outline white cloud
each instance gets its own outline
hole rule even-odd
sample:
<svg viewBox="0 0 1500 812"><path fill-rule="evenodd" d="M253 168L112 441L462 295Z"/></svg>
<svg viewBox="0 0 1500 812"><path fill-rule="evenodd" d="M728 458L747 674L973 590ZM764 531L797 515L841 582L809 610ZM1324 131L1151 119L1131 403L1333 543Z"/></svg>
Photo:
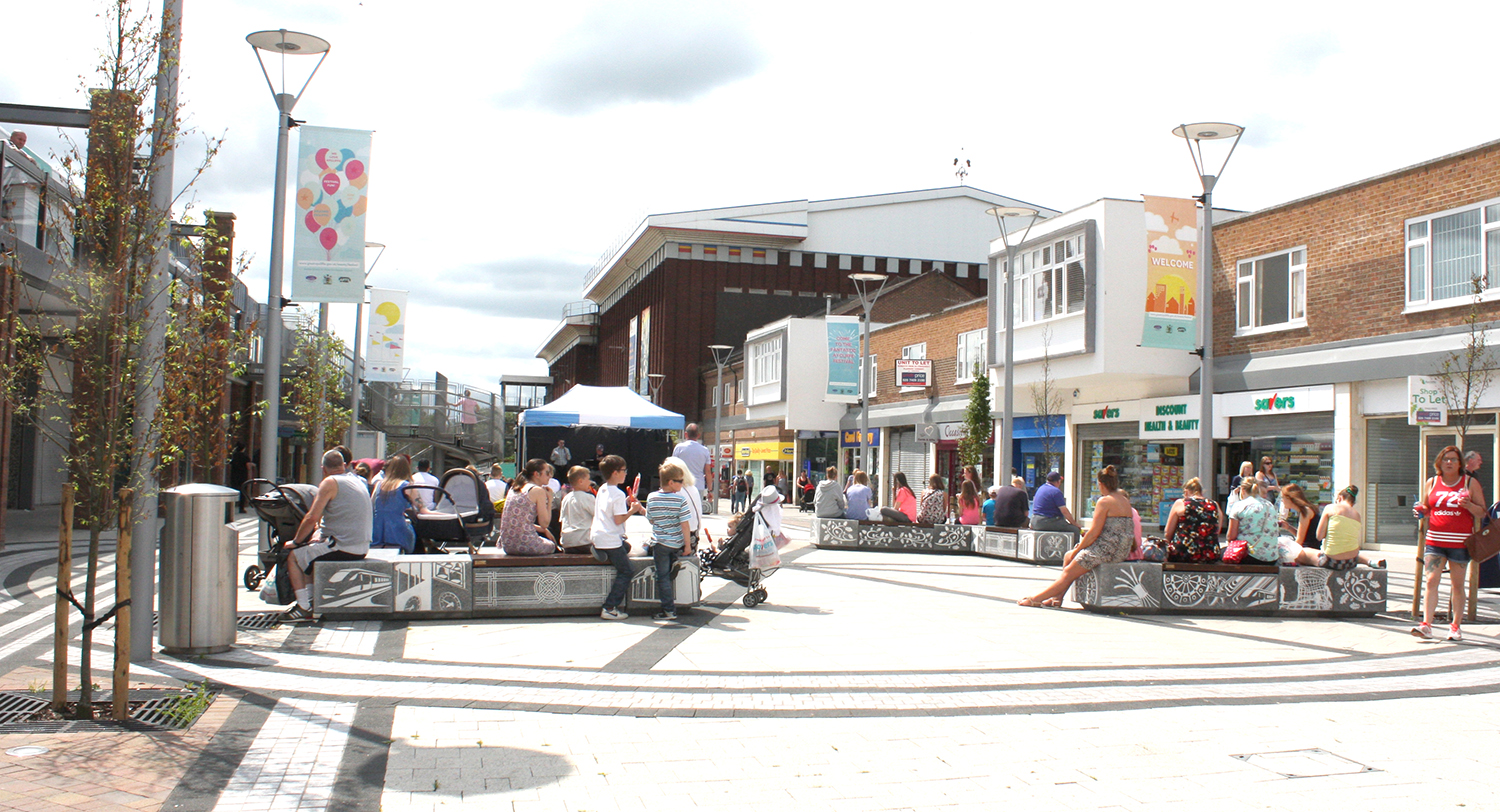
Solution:
<svg viewBox="0 0 1500 812"><path fill-rule="evenodd" d="M1183 252L1178 241L1166 236L1160 236L1150 244L1151 250L1157 253L1181 255Z"/></svg>
<svg viewBox="0 0 1500 812"><path fill-rule="evenodd" d="M1153 233L1166 233L1168 228L1163 217L1159 214L1147 211L1145 214L1146 231Z"/></svg>
<svg viewBox="0 0 1500 812"><path fill-rule="evenodd" d="M1185 242L1193 242L1198 239L1196 226L1183 226L1177 230L1174 236L1177 240Z"/></svg>

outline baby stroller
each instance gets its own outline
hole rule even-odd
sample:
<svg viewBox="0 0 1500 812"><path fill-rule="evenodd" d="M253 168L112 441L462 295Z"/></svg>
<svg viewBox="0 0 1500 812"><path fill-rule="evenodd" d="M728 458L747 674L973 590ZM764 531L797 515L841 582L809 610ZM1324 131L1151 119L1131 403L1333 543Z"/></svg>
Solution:
<svg viewBox="0 0 1500 812"><path fill-rule="evenodd" d="M756 524L764 525L765 520L760 515L761 504L757 501L740 519L734 531L724 540L718 552L711 555L704 553L701 570L704 576L711 575L732 581L748 589L741 601L746 608L754 608L767 600L768 592L763 586L764 580L777 570L763 570L751 567L750 552Z"/></svg>
<svg viewBox="0 0 1500 812"><path fill-rule="evenodd" d="M289 554L285 546L294 539L298 527L316 498L317 487L305 484L293 484L279 485L266 479L250 479L244 486L253 494L259 485L271 488L252 497L250 503L257 515L271 527L270 537L258 550L258 563L247 567L243 574L243 583L246 589L253 592L260 588L273 569L284 563ZM278 574L278 592L283 605L293 602L289 579Z"/></svg>
<svg viewBox="0 0 1500 812"><path fill-rule="evenodd" d="M410 514L417 541L417 552L448 553L450 544L473 553L490 541L494 531L495 511L485 484L474 472L464 468L455 468L445 473L439 486L407 484L407 490L430 491L435 513L423 514Z"/></svg>

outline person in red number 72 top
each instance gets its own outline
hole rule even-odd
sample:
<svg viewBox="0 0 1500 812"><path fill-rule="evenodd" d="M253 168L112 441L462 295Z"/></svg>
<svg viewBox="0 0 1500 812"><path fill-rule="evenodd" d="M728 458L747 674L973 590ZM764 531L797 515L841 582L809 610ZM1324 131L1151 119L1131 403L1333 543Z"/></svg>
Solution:
<svg viewBox="0 0 1500 812"><path fill-rule="evenodd" d="M1471 559L1463 543L1476 527L1476 520L1484 515L1486 507L1482 485L1463 470L1462 452L1456 446L1447 446L1440 451L1433 464L1437 474L1425 483L1421 502L1414 507L1414 515L1428 517L1423 565L1426 587L1422 622L1410 631L1415 637L1433 639L1432 625L1442 573L1445 563L1450 575L1451 595L1451 622L1448 640L1461 641L1460 619L1464 610L1466 568Z"/></svg>

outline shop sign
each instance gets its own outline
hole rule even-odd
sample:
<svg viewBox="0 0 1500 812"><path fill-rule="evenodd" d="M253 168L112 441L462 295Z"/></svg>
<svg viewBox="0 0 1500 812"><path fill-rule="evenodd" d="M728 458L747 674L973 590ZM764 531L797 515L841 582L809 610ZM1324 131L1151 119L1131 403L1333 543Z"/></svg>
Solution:
<svg viewBox="0 0 1500 812"><path fill-rule="evenodd" d="M1253 392L1241 392L1227 393L1220 396L1226 415L1238 417L1302 413L1329 412L1334 411L1333 385L1309 387L1294 387Z"/></svg>
<svg viewBox="0 0 1500 812"><path fill-rule="evenodd" d="M735 458L746 460L754 459L763 460L793 460L795 451L794 446L776 441L763 441L740 444Z"/></svg>
<svg viewBox="0 0 1500 812"><path fill-rule="evenodd" d="M734 455L733 444L722 444L720 447L719 454L720 458L725 459L732 459Z"/></svg>
<svg viewBox="0 0 1500 812"><path fill-rule="evenodd" d="M1447 426L1448 408L1446 399L1435 378L1427 376L1408 376L1408 425Z"/></svg>
<svg viewBox="0 0 1500 812"><path fill-rule="evenodd" d="M1074 424L1082 424L1137 420L1141 414L1138 401L1123 401L1107 403L1083 404L1075 406L1072 411L1071 420Z"/></svg>
<svg viewBox="0 0 1500 812"><path fill-rule="evenodd" d="M849 430L843 430L840 434L840 448L859 448L861 444L860 432L857 428ZM880 446L881 428L870 428L868 432L867 446L874 447Z"/></svg>
<svg viewBox="0 0 1500 812"><path fill-rule="evenodd" d="M1139 433L1140 439L1167 440L1181 440L1198 439L1201 435L1201 399L1194 395L1140 401ZM1227 438L1229 434L1228 418L1216 408L1214 437Z"/></svg>
<svg viewBox="0 0 1500 812"><path fill-rule="evenodd" d="M925 359L897 359L896 364L896 374L899 386L903 388L925 388L932 385L932 361Z"/></svg>

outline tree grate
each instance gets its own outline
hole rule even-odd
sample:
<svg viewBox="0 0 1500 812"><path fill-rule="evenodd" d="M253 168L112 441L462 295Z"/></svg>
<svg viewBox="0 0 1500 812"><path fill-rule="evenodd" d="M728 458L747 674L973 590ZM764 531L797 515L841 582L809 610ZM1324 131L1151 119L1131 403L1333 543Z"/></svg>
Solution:
<svg viewBox="0 0 1500 812"><path fill-rule="evenodd" d="M237 619L237 628L245 630L263 631L276 629L280 627L285 616L282 612L268 612L240 615Z"/></svg>
<svg viewBox="0 0 1500 812"><path fill-rule="evenodd" d="M50 704L48 699L44 695L38 694L5 692L0 694L0 725L9 724L31 718Z"/></svg>
<svg viewBox="0 0 1500 812"><path fill-rule="evenodd" d="M196 718L185 725L171 713L189 692L169 689L138 689L130 691L131 717L123 722L107 719L82 720L39 718L50 706L50 699L43 695L15 692L0 692L0 734L51 734L126 730L136 732L178 731L190 727ZM111 691L96 691L94 700L97 705L107 705L112 699ZM79 699L79 692L68 692L68 700L75 702Z"/></svg>

